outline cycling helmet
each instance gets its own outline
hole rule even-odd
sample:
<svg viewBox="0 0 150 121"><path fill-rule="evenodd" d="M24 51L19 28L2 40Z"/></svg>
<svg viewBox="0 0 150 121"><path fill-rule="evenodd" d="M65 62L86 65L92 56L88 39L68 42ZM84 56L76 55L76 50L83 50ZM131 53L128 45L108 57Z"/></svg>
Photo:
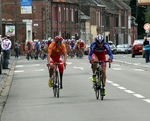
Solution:
<svg viewBox="0 0 150 121"><path fill-rule="evenodd" d="M71 40L71 44L72 43L75 41Z"/></svg>
<svg viewBox="0 0 150 121"><path fill-rule="evenodd" d="M61 36L56 36L55 39L56 44L57 43L61 43L63 39Z"/></svg>
<svg viewBox="0 0 150 121"><path fill-rule="evenodd" d="M99 34L95 39L96 43L100 44L104 42L104 38L103 35Z"/></svg>

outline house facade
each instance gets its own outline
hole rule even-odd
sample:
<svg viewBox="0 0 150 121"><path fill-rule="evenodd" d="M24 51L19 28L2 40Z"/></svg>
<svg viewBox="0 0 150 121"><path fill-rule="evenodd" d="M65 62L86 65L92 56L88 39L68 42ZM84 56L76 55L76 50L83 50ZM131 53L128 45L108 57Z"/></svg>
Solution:
<svg viewBox="0 0 150 121"><path fill-rule="evenodd" d="M57 35L61 35L65 39L69 39L73 38L78 39L80 38L84 40L89 44L93 41L98 34L103 34L106 41L113 41L115 45L125 43L132 44L136 37L136 33L137 26L132 20L130 7L121 0L64 0L48 0L49 8L48 18L49 24L49 37L53 38ZM47 27L46 20L46 15L45 0L32 0L32 14L21 14L20 5L20 0L16 0L16 2L13 0L2 0L2 29L3 31L2 36L6 36L5 35L6 26L15 26L16 34L11 37L14 41L18 39L20 43L24 43L28 40L32 40L37 39L41 40L43 39L47 39L47 35L46 31Z"/></svg>

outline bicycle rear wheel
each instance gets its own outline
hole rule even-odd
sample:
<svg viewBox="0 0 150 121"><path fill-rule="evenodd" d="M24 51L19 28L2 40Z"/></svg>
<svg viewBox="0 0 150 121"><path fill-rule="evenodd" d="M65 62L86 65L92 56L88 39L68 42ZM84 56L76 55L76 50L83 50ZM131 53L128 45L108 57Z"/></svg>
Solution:
<svg viewBox="0 0 150 121"><path fill-rule="evenodd" d="M104 86L103 81L104 83L103 73L101 71L100 78L100 96L102 101L104 98L104 89L103 84Z"/></svg>
<svg viewBox="0 0 150 121"><path fill-rule="evenodd" d="M57 70L56 74L57 72L57 95L58 99L59 97L60 91L59 93L60 88L59 75Z"/></svg>

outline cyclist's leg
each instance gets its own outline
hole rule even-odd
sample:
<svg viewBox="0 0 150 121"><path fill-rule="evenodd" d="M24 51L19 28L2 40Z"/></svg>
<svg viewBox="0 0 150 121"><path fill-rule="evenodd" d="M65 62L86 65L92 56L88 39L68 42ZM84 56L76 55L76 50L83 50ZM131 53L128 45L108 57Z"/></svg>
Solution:
<svg viewBox="0 0 150 121"><path fill-rule="evenodd" d="M104 81L104 86L105 88L106 80L106 67L104 66L102 66L102 69Z"/></svg>
<svg viewBox="0 0 150 121"><path fill-rule="evenodd" d="M54 62L52 58L50 58L50 62L51 66L50 64L49 75L49 79L48 83L49 87L52 87L52 81L53 69L54 68L53 64Z"/></svg>
<svg viewBox="0 0 150 121"><path fill-rule="evenodd" d="M60 75L60 82L61 86L60 84L60 89L64 88L63 87L62 85L63 75L63 68L64 70L63 64L59 64L58 66ZM62 58L60 57L58 61L58 63L62 63Z"/></svg>
<svg viewBox="0 0 150 121"><path fill-rule="evenodd" d="M102 69L104 81L104 87L106 83L106 62L103 62L102 65ZM106 56L104 55L105 56L100 56L99 59L101 61L106 61Z"/></svg>
<svg viewBox="0 0 150 121"><path fill-rule="evenodd" d="M95 63L93 63L92 69L93 73L92 80L91 81L95 82L96 80L96 72L97 64ZM92 54L92 58L94 61L98 61L98 57L94 54Z"/></svg>

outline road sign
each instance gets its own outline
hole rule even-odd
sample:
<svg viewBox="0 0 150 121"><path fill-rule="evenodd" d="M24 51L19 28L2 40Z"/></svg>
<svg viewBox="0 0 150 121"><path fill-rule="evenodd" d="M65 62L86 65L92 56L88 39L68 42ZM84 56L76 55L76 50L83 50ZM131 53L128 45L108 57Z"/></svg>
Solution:
<svg viewBox="0 0 150 121"><path fill-rule="evenodd" d="M150 24L148 23L147 22L144 26L145 31L146 30L150 30Z"/></svg>
<svg viewBox="0 0 150 121"><path fill-rule="evenodd" d="M21 10L21 14L31 14L32 13L32 9L31 0L20 0Z"/></svg>

